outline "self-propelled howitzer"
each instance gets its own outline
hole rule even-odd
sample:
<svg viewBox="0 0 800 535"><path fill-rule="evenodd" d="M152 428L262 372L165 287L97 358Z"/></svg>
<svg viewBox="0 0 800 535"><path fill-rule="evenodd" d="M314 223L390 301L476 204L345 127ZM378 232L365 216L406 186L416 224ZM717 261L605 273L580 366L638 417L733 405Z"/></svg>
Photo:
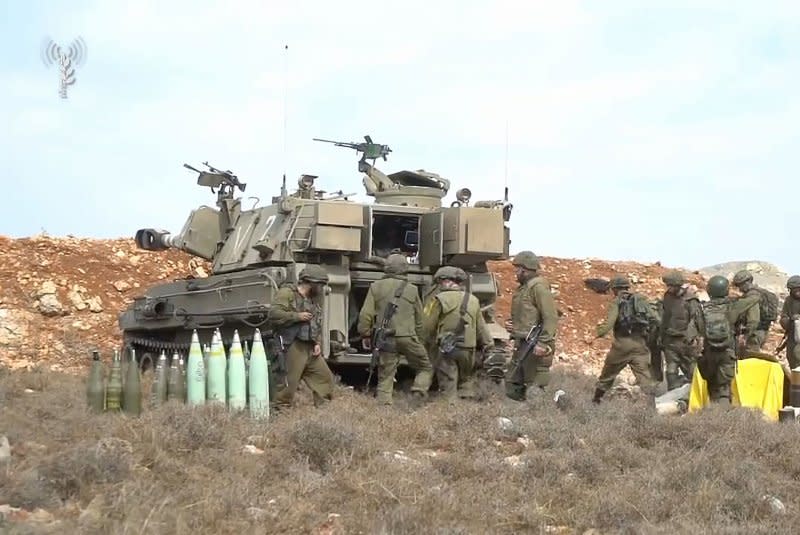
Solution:
<svg viewBox="0 0 800 535"><path fill-rule="evenodd" d="M177 248L211 263L211 276L183 279L151 287L119 316L125 344L134 347L138 356L188 350L193 329L197 329L202 344L209 343L214 329L220 328L226 347L237 329L243 341L250 341L256 328L270 337L269 310L275 294L282 285L296 282L299 272L309 263L324 267L330 279L320 303L324 311L322 352L331 364L367 366L371 357L356 330L357 316L371 283L383 277L383 261L392 251L407 255L409 266L408 278L424 297L431 289L433 273L442 265L460 266L471 275L472 292L477 298L499 349L509 336L494 320L494 303L500 287L487 268L487 261L508 258L510 205L507 201L479 201L470 206L471 191L463 187L449 206L441 204L451 185L447 179L425 170L384 173L365 160L385 156L392 150L367 138L366 144L332 142L364 153L358 165L367 194L376 200L372 203L353 202L346 192L327 193L316 189L316 175L301 175L296 191L288 193L284 176L280 194L263 206L242 207L242 198L233 194L246 188L233 173L208 166L209 171L198 171L198 184L212 189L217 195L216 207L201 206L191 212L180 232L174 235L164 230L140 229L135 238L138 248L150 251Z"/></svg>

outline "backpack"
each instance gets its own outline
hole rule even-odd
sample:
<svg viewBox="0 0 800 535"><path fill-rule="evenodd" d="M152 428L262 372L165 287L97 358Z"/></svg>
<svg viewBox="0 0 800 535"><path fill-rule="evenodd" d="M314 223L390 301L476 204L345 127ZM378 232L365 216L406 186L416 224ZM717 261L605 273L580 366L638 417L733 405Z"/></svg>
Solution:
<svg viewBox="0 0 800 535"><path fill-rule="evenodd" d="M708 302L703 304L702 308L705 327L704 339L707 346L714 349L730 349L733 345L733 331L728 318L728 303L724 301L722 302Z"/></svg>
<svg viewBox="0 0 800 535"><path fill-rule="evenodd" d="M777 320L778 316L779 302L776 294L763 288L755 287L756 290L761 294L761 298L759 302L760 319L762 325L766 325Z"/></svg>
<svg viewBox="0 0 800 535"><path fill-rule="evenodd" d="M634 294L625 294L620 297L617 325L620 330L627 333L638 332L646 332L650 324L651 312L650 303L639 296Z"/></svg>

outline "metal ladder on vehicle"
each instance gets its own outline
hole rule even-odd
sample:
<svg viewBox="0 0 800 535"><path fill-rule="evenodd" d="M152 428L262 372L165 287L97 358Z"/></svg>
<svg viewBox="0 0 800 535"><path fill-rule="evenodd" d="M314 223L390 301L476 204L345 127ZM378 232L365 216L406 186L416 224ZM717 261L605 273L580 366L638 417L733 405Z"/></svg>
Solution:
<svg viewBox="0 0 800 535"><path fill-rule="evenodd" d="M312 237L311 226L297 226L301 219L313 219L313 216L303 215L303 210L313 205L310 205L305 204L300 206L294 214L292 224L287 234L286 242L288 247L292 253L298 252L307 249L311 242ZM305 237L296 238L295 235L299 231L306 231ZM298 247L293 246L292 243L302 243L302 245Z"/></svg>

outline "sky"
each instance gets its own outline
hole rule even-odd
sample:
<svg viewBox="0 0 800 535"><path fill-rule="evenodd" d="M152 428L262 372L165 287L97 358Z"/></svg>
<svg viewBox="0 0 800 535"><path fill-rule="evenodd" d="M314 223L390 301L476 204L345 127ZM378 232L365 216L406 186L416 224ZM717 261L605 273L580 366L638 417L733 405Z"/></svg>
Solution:
<svg viewBox="0 0 800 535"><path fill-rule="evenodd" d="M318 175L318 189L363 194L355 151L312 141L316 137L359 142L366 133L394 150L378 167L387 172L424 168L452 181L447 205L461 186L471 188L474 200L501 199L506 184L514 207L510 223L513 253L526 248L544 256L637 260L693 269L726 261L757 259L772 262L788 272L800 271L796 191L800 132L800 2L792 1L514 1L296 2L246 1L27 2L4 0L0 5L0 154L5 187L0 234L19 238L40 233L105 238L133 236L138 227L180 230L191 209L216 199L182 164L204 162L235 172L262 204L279 193L282 174L292 186L301 173ZM39 53L46 38L66 46L80 35L89 50L65 99L60 99L58 68L45 66Z"/></svg>

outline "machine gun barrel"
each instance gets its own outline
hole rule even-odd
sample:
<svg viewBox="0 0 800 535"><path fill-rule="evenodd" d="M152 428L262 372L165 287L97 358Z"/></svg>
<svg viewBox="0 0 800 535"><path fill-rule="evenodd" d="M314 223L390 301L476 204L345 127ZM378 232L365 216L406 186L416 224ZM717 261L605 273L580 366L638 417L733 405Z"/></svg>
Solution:
<svg viewBox="0 0 800 535"><path fill-rule="evenodd" d="M387 145L385 145L374 143L369 135L365 135L364 138L366 142L360 143L346 142L317 138L313 138L313 140L333 144L336 146L351 148L362 153L361 163L368 159L375 160L382 157L384 161L387 160L387 155L392 152L391 148Z"/></svg>
<svg viewBox="0 0 800 535"><path fill-rule="evenodd" d="M335 146L339 146L351 148L358 150L360 144L349 142L344 142L332 140L323 139L319 138L313 138L314 141L316 141L334 144Z"/></svg>

